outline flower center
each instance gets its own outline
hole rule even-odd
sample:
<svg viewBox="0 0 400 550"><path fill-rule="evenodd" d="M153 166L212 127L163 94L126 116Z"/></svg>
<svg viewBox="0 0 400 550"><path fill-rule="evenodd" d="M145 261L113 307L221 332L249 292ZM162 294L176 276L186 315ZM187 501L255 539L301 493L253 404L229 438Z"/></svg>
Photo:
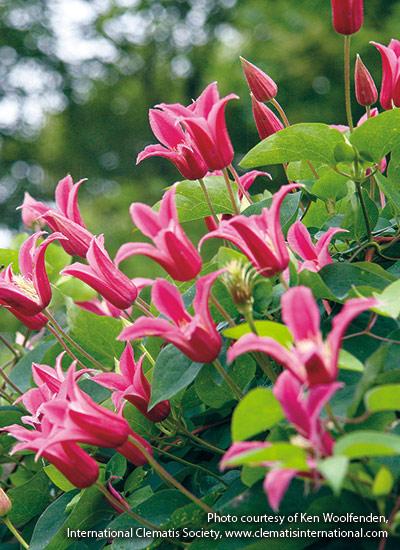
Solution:
<svg viewBox="0 0 400 550"><path fill-rule="evenodd" d="M13 279L13 283L21 289L24 295L39 304L40 302L39 297L34 286L32 281L19 274L13 274L12 281Z"/></svg>

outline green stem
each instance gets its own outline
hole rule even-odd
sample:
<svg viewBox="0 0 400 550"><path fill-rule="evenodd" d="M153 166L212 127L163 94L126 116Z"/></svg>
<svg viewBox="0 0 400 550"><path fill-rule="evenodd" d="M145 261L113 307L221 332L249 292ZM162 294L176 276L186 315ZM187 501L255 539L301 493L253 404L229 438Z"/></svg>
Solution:
<svg viewBox="0 0 400 550"><path fill-rule="evenodd" d="M352 133L354 129L353 124L351 108L351 99L350 76L350 49L351 35L345 35L344 38L344 71L345 93L345 103L348 125L350 129L350 133Z"/></svg>
<svg viewBox="0 0 400 550"><path fill-rule="evenodd" d="M339 424L335 416L331 407L330 403L327 403L325 406L326 411L329 417L333 423L336 429L340 434L344 434L345 432L341 426Z"/></svg>
<svg viewBox="0 0 400 550"><path fill-rule="evenodd" d="M223 170L222 170L226 185L228 192L229 197L233 207L233 209L236 215L239 215L240 213L234 197L232 187L227 170L225 167Z"/></svg>
<svg viewBox="0 0 400 550"><path fill-rule="evenodd" d="M160 448L156 447L156 451L174 460L191 468L201 471L214 478L220 482L227 487L230 485L223 480L218 476L218 475L211 471L206 468L196 464L194 464L172 454Z"/></svg>
<svg viewBox="0 0 400 550"><path fill-rule="evenodd" d="M243 392L241 390L224 369L219 360L215 359L213 363L215 367L219 374L220 374L231 389L234 396L240 401L244 396Z"/></svg>
<svg viewBox="0 0 400 550"><path fill-rule="evenodd" d="M137 441L131 436L129 436L128 440L145 456L149 463L162 479L172 485L186 496L206 512L209 513L214 513L212 509L189 491L179 482L164 469L144 447Z"/></svg>
<svg viewBox="0 0 400 550"><path fill-rule="evenodd" d="M20 355L4 337L0 334L0 340L11 352L15 357L17 359L19 359Z"/></svg>
<svg viewBox="0 0 400 550"><path fill-rule="evenodd" d="M271 101L271 103L272 103L279 113L281 117L285 127L289 127L291 125L290 124L285 112L279 103L274 97Z"/></svg>
<svg viewBox="0 0 400 550"><path fill-rule="evenodd" d="M8 516L7 516L3 518L2 519L10 531L25 549L29 549L29 546L14 526L10 520Z"/></svg>
<svg viewBox="0 0 400 550"><path fill-rule="evenodd" d="M154 316L151 312L151 311L146 308L148 307L146 307L139 302L138 299L134 302L134 306L135 306L139 309L148 317L149 317L153 318Z"/></svg>
<svg viewBox="0 0 400 550"><path fill-rule="evenodd" d="M236 324L234 321L219 302L218 301L210 291L210 293L209 298L212 303L219 312L232 327L236 326Z"/></svg>
<svg viewBox="0 0 400 550"><path fill-rule="evenodd" d="M203 179L204 178L199 178L199 182L203 192L205 198L210 210L212 216L214 220L217 225L219 224L219 220L211 201L207 188Z"/></svg>
<svg viewBox="0 0 400 550"><path fill-rule="evenodd" d="M279 275L279 279L282 285L285 289L287 292L289 289L289 287L283 276L283 272L280 272Z"/></svg>
<svg viewBox="0 0 400 550"><path fill-rule="evenodd" d="M105 372L108 372L106 368L105 368L94 358L73 340L61 327L53 316L48 309L44 309L43 312L50 321L59 334L72 345L74 346L77 351L94 364L96 365L96 367Z"/></svg>
<svg viewBox="0 0 400 550"><path fill-rule="evenodd" d="M1 368L0 369L0 375L4 380L14 391L20 395L24 394L23 393L8 377L3 370L4 366Z"/></svg>
<svg viewBox="0 0 400 550"><path fill-rule="evenodd" d="M270 382L276 382L277 377L274 371L271 363L269 357L261 353L257 352L253 352L254 357L259 365L262 369L267 377L272 381ZM258 336L257 330L252 313L251 307L243 310L243 315L251 330L254 334Z"/></svg>
<svg viewBox="0 0 400 550"><path fill-rule="evenodd" d="M154 368L155 362L155 361L151 354L148 351L145 346L141 343L139 345L140 348L144 353Z"/></svg>
<svg viewBox="0 0 400 550"><path fill-rule="evenodd" d="M225 451L222 449L213 445L213 444L207 442L198 437L186 428L180 424L177 420L174 419L170 421L177 427L177 433L184 436L192 441L198 445L218 454L224 455Z"/></svg>
<svg viewBox="0 0 400 550"><path fill-rule="evenodd" d="M235 182L237 185L243 196L245 196L249 203L253 205L253 202L248 192L244 188L236 171L232 164L229 164L229 169L234 178Z"/></svg>
<svg viewBox="0 0 400 550"><path fill-rule="evenodd" d="M362 191L361 183L357 182L355 182L357 191L359 198L360 202L367 231L368 241L370 244L374 243L373 239L372 232L365 203L363 196Z"/></svg>
<svg viewBox="0 0 400 550"><path fill-rule="evenodd" d="M70 349L63 340L56 330L52 325L48 323L46 327L54 336L60 344L62 347L73 360L77 362L77 363L80 367L85 369L86 367L76 356Z"/></svg>

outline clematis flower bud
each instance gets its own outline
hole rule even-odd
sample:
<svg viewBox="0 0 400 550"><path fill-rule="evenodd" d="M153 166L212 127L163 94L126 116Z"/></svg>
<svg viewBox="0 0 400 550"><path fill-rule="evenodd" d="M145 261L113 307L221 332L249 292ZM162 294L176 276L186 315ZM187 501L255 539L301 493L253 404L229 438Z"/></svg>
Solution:
<svg viewBox="0 0 400 550"><path fill-rule="evenodd" d="M333 26L336 32L343 35L351 35L357 32L361 28L363 21L363 0L332 0L332 4Z"/></svg>
<svg viewBox="0 0 400 550"><path fill-rule="evenodd" d="M355 90L357 101L360 105L364 106L368 106L373 105L377 101L378 97L378 93L373 79L371 75L363 63L359 55L357 54L355 69Z"/></svg>
<svg viewBox="0 0 400 550"><path fill-rule="evenodd" d="M253 110L253 114L259 135L261 140L266 138L284 128L283 124L277 116L267 106L260 102L259 103L252 93L251 95Z"/></svg>
<svg viewBox="0 0 400 550"><path fill-rule="evenodd" d="M0 488L0 517L4 517L4 516L8 515L9 512L12 506L12 504L9 498L2 488Z"/></svg>
<svg viewBox="0 0 400 550"><path fill-rule="evenodd" d="M278 89L276 83L269 76L256 66L245 59L241 57L240 58L245 76L250 89L257 101L262 102L270 102L277 94Z"/></svg>

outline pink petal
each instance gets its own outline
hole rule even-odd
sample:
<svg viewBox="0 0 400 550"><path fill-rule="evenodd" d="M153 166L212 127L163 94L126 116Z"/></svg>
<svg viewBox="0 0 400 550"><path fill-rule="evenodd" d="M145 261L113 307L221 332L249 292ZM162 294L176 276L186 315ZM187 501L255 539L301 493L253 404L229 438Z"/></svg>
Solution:
<svg viewBox="0 0 400 550"><path fill-rule="evenodd" d="M165 279L157 278L152 289L152 300L155 306L160 313L173 321L176 326L190 322L191 317L185 309L182 297L177 288L172 284L166 281Z"/></svg>
<svg viewBox="0 0 400 550"><path fill-rule="evenodd" d="M300 220L291 225L288 231L287 238L290 248L304 260L308 260L310 261L317 260L317 254L316 249L312 242L310 235L307 229Z"/></svg>
<svg viewBox="0 0 400 550"><path fill-rule="evenodd" d="M333 263L329 253L329 245L334 235L341 232L349 232L340 228L331 227L319 238L315 247L318 255L318 263L320 268L321 268L329 263Z"/></svg>
<svg viewBox="0 0 400 550"><path fill-rule="evenodd" d="M289 486L291 481L297 474L299 470L293 469L289 469L275 468L269 471L264 481L263 487L268 499L269 504L274 511L277 512L281 501Z"/></svg>
<svg viewBox="0 0 400 550"><path fill-rule="evenodd" d="M292 334L295 342L312 338L321 339L320 328L320 315L318 307L313 297L312 292L308 287L300 286L289 289L281 298L282 312L282 318Z"/></svg>

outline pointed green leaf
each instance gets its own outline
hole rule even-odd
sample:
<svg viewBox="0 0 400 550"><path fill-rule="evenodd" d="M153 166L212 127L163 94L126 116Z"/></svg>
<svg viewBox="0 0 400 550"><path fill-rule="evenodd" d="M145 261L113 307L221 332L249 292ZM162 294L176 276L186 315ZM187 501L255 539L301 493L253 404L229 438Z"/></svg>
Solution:
<svg viewBox="0 0 400 550"><path fill-rule="evenodd" d="M351 144L354 145L361 155L368 155L375 163L379 163L385 155L400 145L400 111L396 109L385 112L366 121L353 132L349 137Z"/></svg>
<svg viewBox="0 0 400 550"><path fill-rule="evenodd" d="M400 437L396 435L387 433L383 433L379 431L366 431L358 431L347 434L339 438L336 442L334 448L335 455L344 455L350 458L356 458L400 455Z"/></svg>
<svg viewBox="0 0 400 550"><path fill-rule="evenodd" d="M400 411L400 384L387 384L372 389L365 394L364 399L365 405L368 410L372 412L388 410Z"/></svg>
<svg viewBox="0 0 400 550"><path fill-rule="evenodd" d="M341 491L342 485L348 470L349 460L347 456L335 456L329 457L324 460L322 460L317 463L317 468L326 480L332 489L335 495L339 495Z"/></svg>

